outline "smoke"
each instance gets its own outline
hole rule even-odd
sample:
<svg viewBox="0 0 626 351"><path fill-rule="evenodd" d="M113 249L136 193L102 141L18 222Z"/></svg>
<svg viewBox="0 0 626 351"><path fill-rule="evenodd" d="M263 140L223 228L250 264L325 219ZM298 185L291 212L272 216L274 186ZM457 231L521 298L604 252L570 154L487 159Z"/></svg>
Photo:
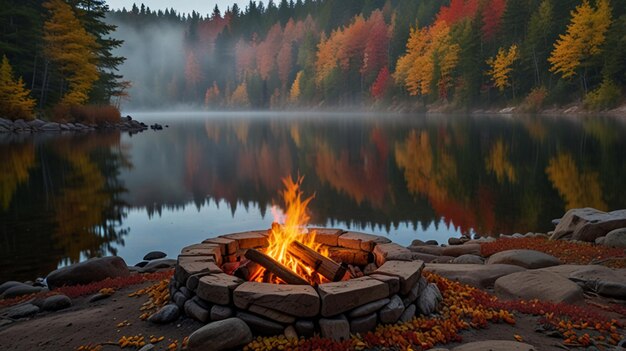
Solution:
<svg viewBox="0 0 626 351"><path fill-rule="evenodd" d="M165 106L172 106L173 101L169 101L169 96L176 96L181 84L180 80L184 75L185 54L183 45L185 26L180 23L169 23L163 20L158 23L138 24L121 21L113 16L109 16L106 22L118 26L112 36L117 39L124 40L124 44L115 50L114 55L128 58L118 69L124 80L133 82L129 91L130 99L123 103L124 108L153 109Z"/></svg>

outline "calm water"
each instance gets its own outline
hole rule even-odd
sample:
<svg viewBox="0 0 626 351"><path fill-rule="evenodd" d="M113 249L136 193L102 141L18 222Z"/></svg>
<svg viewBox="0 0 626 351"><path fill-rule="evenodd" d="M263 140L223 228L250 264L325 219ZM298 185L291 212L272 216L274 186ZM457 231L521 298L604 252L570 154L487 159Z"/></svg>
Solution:
<svg viewBox="0 0 626 351"><path fill-rule="evenodd" d="M305 175L304 192L317 196L310 205L313 224L385 234L400 244L407 245L415 238L445 241L449 236L470 233L488 234L551 230L550 221L571 207L592 206L603 210L626 208L626 123L604 118L575 119L482 117L350 116L325 115L294 118L290 115L192 114L135 114L140 121L167 123L171 127L159 132L148 131L132 136L125 133L21 136L0 134L0 280L29 279L44 275L59 266L100 255L117 254L133 265L149 250L162 250L174 257L181 247L219 234L269 227L272 221L271 206L280 201L281 178L299 173Z"/></svg>

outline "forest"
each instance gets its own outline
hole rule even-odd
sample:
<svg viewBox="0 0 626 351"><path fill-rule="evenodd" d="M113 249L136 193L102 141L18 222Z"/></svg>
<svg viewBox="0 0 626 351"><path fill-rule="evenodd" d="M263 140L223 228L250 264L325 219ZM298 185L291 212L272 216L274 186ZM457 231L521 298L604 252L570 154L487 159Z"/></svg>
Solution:
<svg viewBox="0 0 626 351"><path fill-rule="evenodd" d="M172 10L154 11L142 4L110 13L106 20L119 27L116 35L127 41L121 55L135 55L124 73L133 82L132 105L140 107L158 107L182 104L205 107L209 109L236 108L270 108L364 106L419 109L426 107L460 109L515 105L529 113L548 107L582 102L590 110L610 109L620 104L626 79L626 2L619 0L450 0L363 0L271 1L266 3L251 1L242 9L235 5L222 11L216 7L207 17L196 12L183 16ZM159 38L177 38L176 43L169 42L165 51Z"/></svg>
<svg viewBox="0 0 626 351"><path fill-rule="evenodd" d="M524 112L535 112L548 107L580 103L590 110L612 109L621 103L626 82L626 2L622 0L417 0L286 0L263 2L250 1L243 9L235 4L222 11L216 6L211 14L181 14L172 9L154 11L142 4L111 12L104 0L8 0L8 5L0 7L0 114L12 119L33 117L34 112L54 117L95 112L78 106L126 106L155 109L182 105L211 109L322 108L360 106L395 109L452 111L461 109L518 106Z"/></svg>

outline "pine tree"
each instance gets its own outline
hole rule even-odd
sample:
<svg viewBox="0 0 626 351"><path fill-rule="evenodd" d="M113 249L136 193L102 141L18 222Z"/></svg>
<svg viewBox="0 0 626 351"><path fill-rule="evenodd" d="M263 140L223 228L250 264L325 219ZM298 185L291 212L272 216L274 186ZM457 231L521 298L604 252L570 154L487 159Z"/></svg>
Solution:
<svg viewBox="0 0 626 351"><path fill-rule="evenodd" d="M16 80L14 77L13 70L9 63L8 58L4 55L2 61L0 68L0 116L6 117L10 119L32 119L33 115L33 109L35 105L35 100L30 97L30 91L24 87L24 83L21 77Z"/></svg>
<svg viewBox="0 0 626 351"><path fill-rule="evenodd" d="M97 45L94 37L85 30L69 5L62 0L49 0L43 4L49 12L50 18L44 23L44 39L46 56L57 65L67 81L69 86L69 91L63 95L61 103L65 105L80 105L87 102L93 85L98 79L97 58L95 52Z"/></svg>

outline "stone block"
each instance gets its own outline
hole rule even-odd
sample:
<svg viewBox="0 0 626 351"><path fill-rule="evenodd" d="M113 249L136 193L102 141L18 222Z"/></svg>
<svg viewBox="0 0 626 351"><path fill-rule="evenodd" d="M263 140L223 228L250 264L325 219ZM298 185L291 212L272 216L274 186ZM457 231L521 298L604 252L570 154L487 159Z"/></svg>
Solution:
<svg viewBox="0 0 626 351"><path fill-rule="evenodd" d="M273 309L252 304L248 309L248 311L267 318L280 323L287 324L291 324L295 322L296 318L290 315L277 311Z"/></svg>
<svg viewBox="0 0 626 351"><path fill-rule="evenodd" d="M396 276L391 276L380 274L374 274L376 273L369 275L369 277L378 280L387 284L389 289L389 294L392 295L398 293L400 290L400 278Z"/></svg>
<svg viewBox="0 0 626 351"><path fill-rule="evenodd" d="M199 256L201 257L212 256L217 265L221 267L222 261L222 257L223 253L219 245L213 244L196 244L185 247L181 251L179 257L183 256Z"/></svg>
<svg viewBox="0 0 626 351"><path fill-rule="evenodd" d="M338 239L338 246L346 248L354 249L358 249L369 252L372 252L377 244L384 244L392 242L387 238L381 236L375 235L356 232L347 232L340 235Z"/></svg>
<svg viewBox="0 0 626 351"><path fill-rule="evenodd" d="M402 246L395 243L387 243L385 244L379 244L373 249L373 253L375 257L375 261L378 266L382 265L386 262L391 260L404 261L409 261L413 260L414 255L410 250Z"/></svg>
<svg viewBox="0 0 626 351"><path fill-rule="evenodd" d="M233 239L230 239L222 237L217 237L213 238L207 239L201 243L214 244L221 246L222 251L222 255L231 255L236 254L239 248L238 241Z"/></svg>
<svg viewBox="0 0 626 351"><path fill-rule="evenodd" d="M297 317L314 317L319 313L320 307L320 299L318 294L312 286L304 285L292 285L274 284L254 282L245 282L236 288L234 294L234 302L237 307L243 309L248 309L252 304L269 308Z"/></svg>
<svg viewBox="0 0 626 351"><path fill-rule="evenodd" d="M233 290L243 283L243 280L227 274L220 273L218 274L212 274L200 278L196 292L197 296L206 301L217 304L226 305L230 303Z"/></svg>
<svg viewBox="0 0 626 351"><path fill-rule="evenodd" d="M362 317L351 319L350 324L350 332L354 334L359 333L365 333L374 330L378 321L377 313L373 313Z"/></svg>
<svg viewBox="0 0 626 351"><path fill-rule="evenodd" d="M230 234L221 236L219 237L235 240L238 242L238 250L252 248L267 247L268 243L267 231L249 231L251 232L246 232Z"/></svg>
<svg viewBox="0 0 626 351"><path fill-rule="evenodd" d="M263 318L259 316L244 312L237 312L236 317L244 321L252 330L256 334L266 335L270 336L283 334L284 330L284 326L276 322Z"/></svg>
<svg viewBox="0 0 626 351"><path fill-rule="evenodd" d="M421 276L421 273L424 267L424 261L387 261L374 272L377 274L395 276L400 279L400 293L404 295L408 294L411 288L417 283Z"/></svg>
<svg viewBox="0 0 626 351"><path fill-rule="evenodd" d="M349 317L354 318L363 317L372 313L376 312L388 304L391 301L387 298L383 298L385 299L378 300L358 307L351 311L350 310Z"/></svg>
<svg viewBox="0 0 626 351"><path fill-rule="evenodd" d="M387 284L375 279L368 277L362 277L345 281L327 283L318 285L319 295L321 299L321 315L325 317L333 316L350 310L354 308L389 296L389 289Z"/></svg>
<svg viewBox="0 0 626 351"><path fill-rule="evenodd" d="M178 258L174 276L176 280L182 285L186 285L187 279L192 275L200 273L209 273L217 267L213 256L179 256Z"/></svg>
<svg viewBox="0 0 626 351"><path fill-rule="evenodd" d="M315 233L314 241L319 244L331 246L338 246L338 239L340 235L344 233L344 231L340 229L315 228L314 228L309 228L309 233Z"/></svg>
<svg viewBox="0 0 626 351"><path fill-rule="evenodd" d="M350 325L348 321L345 316L342 315L336 318L323 318L319 320L320 330L322 337L331 339L337 341L341 341L349 339L350 335Z"/></svg>

